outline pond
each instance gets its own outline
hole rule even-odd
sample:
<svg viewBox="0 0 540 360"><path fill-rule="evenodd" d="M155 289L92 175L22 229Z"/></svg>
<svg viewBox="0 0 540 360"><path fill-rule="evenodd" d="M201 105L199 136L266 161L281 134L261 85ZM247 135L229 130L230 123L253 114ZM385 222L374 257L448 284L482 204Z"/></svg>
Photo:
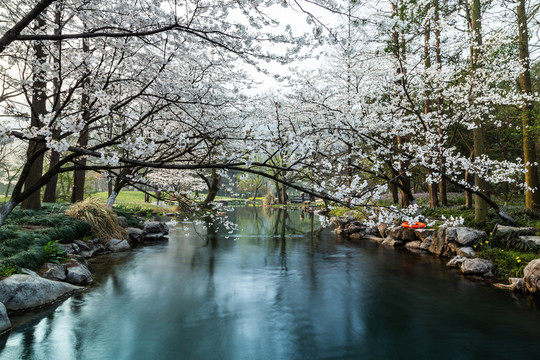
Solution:
<svg viewBox="0 0 540 360"><path fill-rule="evenodd" d="M221 227L180 223L171 230L169 242L141 248L122 256L103 256L92 265L96 281L90 289L45 312L13 318L15 328L3 341L0 359L316 359L480 359L537 358L540 351L540 315L538 298L512 295L483 283L466 279L455 270L445 267L445 260L426 254L416 254L403 249L394 250L372 242L350 242L339 238L329 229L321 229L318 217L298 211L254 208L237 208L228 215L240 228L232 233Z"/></svg>

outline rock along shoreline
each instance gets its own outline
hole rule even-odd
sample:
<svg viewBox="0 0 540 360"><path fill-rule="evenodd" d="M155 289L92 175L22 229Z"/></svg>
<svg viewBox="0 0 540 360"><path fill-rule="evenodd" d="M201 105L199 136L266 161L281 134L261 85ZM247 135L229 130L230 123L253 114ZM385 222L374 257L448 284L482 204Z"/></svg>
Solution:
<svg viewBox="0 0 540 360"><path fill-rule="evenodd" d="M69 256L70 260L62 264L46 263L36 272L24 268L21 274L15 274L0 280L0 335L9 332L12 326L8 315L37 310L53 305L66 299L75 294L84 290L86 286L92 283L93 279L88 259L107 254L131 251L132 248L168 240L169 229L166 223L154 221L145 221L143 229L128 227L125 218L119 217L119 223L127 228L125 239L113 239L104 244L99 239L81 240L76 240L72 243L59 245Z"/></svg>
<svg viewBox="0 0 540 360"><path fill-rule="evenodd" d="M446 266L457 268L465 275L477 279L492 281L494 277L493 272L495 267L490 261L476 257L476 252L473 247L476 243L487 240L488 236L486 232L462 226L442 226L437 229L410 229L399 226L389 226L385 224L381 224L376 227L368 227L351 216L345 216L333 217L329 220L336 226L334 232L347 237L350 241L367 240L374 241L386 246L397 247L404 247L413 252L422 253L430 253L437 256L450 258ZM497 288L518 292L534 294L540 294L540 258L530 262L524 269L524 278L509 278L509 284L492 284ZM496 231L504 233L511 231L518 233L524 229L531 230L523 228L515 228L504 226L497 226Z"/></svg>

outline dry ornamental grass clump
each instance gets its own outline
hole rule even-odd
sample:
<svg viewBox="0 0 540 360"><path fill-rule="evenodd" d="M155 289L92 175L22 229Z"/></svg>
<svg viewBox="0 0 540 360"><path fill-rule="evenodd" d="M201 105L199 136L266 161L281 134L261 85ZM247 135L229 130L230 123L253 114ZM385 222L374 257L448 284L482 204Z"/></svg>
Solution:
<svg viewBox="0 0 540 360"><path fill-rule="evenodd" d="M86 221L91 225L93 234L103 242L107 242L109 240L114 238L119 239L123 239L126 234L126 230L119 225L116 214L110 209L96 199L92 198L89 198L83 201L75 203L66 210L66 215L78 220Z"/></svg>

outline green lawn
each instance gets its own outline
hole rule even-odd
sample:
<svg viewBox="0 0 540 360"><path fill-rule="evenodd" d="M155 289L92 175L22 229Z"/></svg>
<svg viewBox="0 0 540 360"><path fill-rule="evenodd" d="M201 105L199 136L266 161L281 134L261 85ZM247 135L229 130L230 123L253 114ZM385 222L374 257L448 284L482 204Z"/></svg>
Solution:
<svg viewBox="0 0 540 360"><path fill-rule="evenodd" d="M144 204L144 193L139 191L120 191L120 192L116 200L116 202L122 203L139 204L141 205ZM95 197L106 201L108 197L108 192L96 192L98 193L93 193L88 196L91 197ZM151 199L151 201L155 201L155 199Z"/></svg>

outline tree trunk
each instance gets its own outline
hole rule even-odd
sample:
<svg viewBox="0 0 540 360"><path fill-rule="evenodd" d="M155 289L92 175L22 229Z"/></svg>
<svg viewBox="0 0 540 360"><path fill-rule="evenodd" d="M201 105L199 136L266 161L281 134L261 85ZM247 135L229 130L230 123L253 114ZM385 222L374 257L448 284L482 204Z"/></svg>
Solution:
<svg viewBox="0 0 540 360"><path fill-rule="evenodd" d="M125 182L120 180L117 178L115 181L114 186L106 202L106 206L112 209L112 208L119 193L126 184Z"/></svg>
<svg viewBox="0 0 540 360"><path fill-rule="evenodd" d="M217 174L217 170L213 168L211 170L211 180L209 181L205 178L208 188L208 193L206 198L201 206L202 209L207 209L211 207L210 204L214 201L217 194L219 190L219 182L221 177Z"/></svg>
<svg viewBox="0 0 540 360"><path fill-rule="evenodd" d="M410 180L406 172L408 165L407 161L399 160L400 165L399 170L398 181L400 182L401 196L401 207L403 208L408 207L411 203L411 199L406 195L411 192L410 190ZM395 28L392 35L393 54L397 62L399 62L405 59L405 43L403 30L400 34ZM397 65L396 72L398 79L395 83L396 87L395 96L400 97L398 89L404 87L406 69L404 69L401 65ZM403 4L398 0L392 3L392 16L401 20L403 20L403 15L404 13L402 8ZM397 136L398 149L401 149L405 143L409 141L408 136Z"/></svg>
<svg viewBox="0 0 540 360"><path fill-rule="evenodd" d="M434 16L435 28L434 32L435 38L435 59L438 71L442 66L442 59L440 45L440 28L439 15L440 11L439 0L434 0L433 4L434 6ZM441 95L440 90L437 90L437 111L439 122L438 131L442 147L442 142L443 130L442 126L441 119L443 112L443 100ZM441 177L439 184L439 190L440 202L442 206L448 206L447 189L447 183L445 178ZM441 159L440 165L440 169L441 173L445 173L445 167Z"/></svg>
<svg viewBox="0 0 540 360"><path fill-rule="evenodd" d="M47 60L47 56L45 52L45 47L42 42L36 41L33 47L36 56L37 64L33 70L32 104L31 107L31 126L39 128L42 127L40 117L46 114L46 81L44 80L46 75L43 68ZM35 158L32 164L27 176L24 180L24 188L27 189L40 180L43 170L43 153ZM21 208L25 209L38 210L41 208L40 190L38 189L21 202ZM33 141L29 141L27 152L27 159L30 159L34 154L42 151L45 145L41 143ZM44 18L40 16L36 20L34 28L37 30L45 26L45 22Z"/></svg>
<svg viewBox="0 0 540 360"><path fill-rule="evenodd" d="M468 209L472 209L472 192L468 190L466 190L465 193L465 207ZM466 171L465 172L465 182L469 183L469 179L470 175L468 170Z"/></svg>
<svg viewBox="0 0 540 360"><path fill-rule="evenodd" d="M89 77L87 77L83 84L83 92L81 98L81 109L83 113L83 119L85 126L80 135L78 142L78 146L85 149L88 144L89 134L87 126L90 116L89 109L90 98L88 93ZM86 170L82 169L74 171L74 181L71 202L74 203L78 201L82 201L84 198L84 194ZM90 51L87 43L83 38L82 48L85 55ZM78 164L85 166L87 161L85 157L80 157L77 161Z"/></svg>
<svg viewBox="0 0 540 360"><path fill-rule="evenodd" d="M424 45L424 66L426 71L431 68L430 47L430 35L431 29L430 25L429 20L426 20L425 28ZM437 183L431 182L429 184L428 182L429 201L431 208L435 208L439 206L438 201L437 187ZM431 102L429 98L430 94L427 87L427 82L426 84L424 95L425 98L424 103L424 111L427 117L432 111ZM433 175L433 171L428 171L429 178Z"/></svg>
<svg viewBox="0 0 540 360"><path fill-rule="evenodd" d="M522 113L523 141L523 148L525 168L525 180L528 187L532 189L525 192L525 205L527 209L540 210L540 190L538 172L538 167L536 164L536 140L534 134L533 103L527 99L532 93L528 38L528 21L525 6L525 0L518 0L517 16L519 35L519 56L523 67L523 71L520 76L520 85L523 96Z"/></svg>
<svg viewBox="0 0 540 360"><path fill-rule="evenodd" d="M391 194L392 198L392 202L395 204L399 204L399 200L398 187L392 182L389 183L389 187Z"/></svg>
<svg viewBox="0 0 540 360"><path fill-rule="evenodd" d="M119 193L113 190L110 194L106 202L106 206L109 208L112 208Z"/></svg>
<svg viewBox="0 0 540 360"><path fill-rule="evenodd" d="M53 110L57 116L60 109L60 105L61 83L60 79L61 73L61 67L62 43L59 39L56 43L57 51L57 56L54 60L59 75L53 79L53 86L55 97L54 99ZM44 193L43 202L50 203L56 203L56 195L58 179L58 175L54 175L47 184ZM55 23L56 27L54 31L55 35L60 35L62 31L61 16L61 0L56 4L55 13ZM55 150L51 149L49 167L50 168L56 165L60 159L60 154ZM54 129L52 135L53 138L57 138L60 134L60 130Z"/></svg>
<svg viewBox="0 0 540 360"><path fill-rule="evenodd" d="M481 15L480 8L480 0L472 0L471 5L471 27L473 39L473 50L471 54L472 75L475 77L478 69L482 66L481 62L482 58L481 48L482 42ZM479 119L475 119L476 126L473 130L473 142L475 159L480 159L485 153L485 141L483 131L483 122ZM476 194L475 197L475 221L481 223L487 221L488 206L487 202ZM475 186L487 195L487 182L476 173L474 177L475 181Z"/></svg>

